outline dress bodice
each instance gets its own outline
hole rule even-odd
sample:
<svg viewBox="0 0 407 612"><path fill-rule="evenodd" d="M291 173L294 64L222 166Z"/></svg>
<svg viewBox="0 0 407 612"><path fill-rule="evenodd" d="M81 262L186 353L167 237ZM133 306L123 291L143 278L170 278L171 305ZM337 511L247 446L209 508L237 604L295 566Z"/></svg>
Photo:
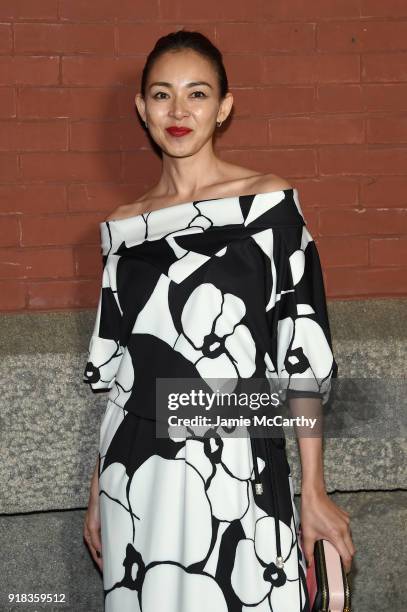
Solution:
<svg viewBox="0 0 407 612"><path fill-rule="evenodd" d="M285 382L283 386L297 393L302 392L306 378L308 389L326 399L331 376L336 373L337 366L333 356L322 274L317 250L304 219L296 188L270 192L182 203L125 218L100 223L102 253L104 264L101 292L84 378L95 390L110 389L109 398L125 409L154 419L155 381L157 377L173 378L214 377L244 379L256 377Z"/></svg>

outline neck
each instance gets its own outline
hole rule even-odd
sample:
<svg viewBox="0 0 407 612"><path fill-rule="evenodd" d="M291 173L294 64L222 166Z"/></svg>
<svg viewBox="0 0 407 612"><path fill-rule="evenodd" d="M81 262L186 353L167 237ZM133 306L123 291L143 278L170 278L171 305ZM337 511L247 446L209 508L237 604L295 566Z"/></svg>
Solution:
<svg viewBox="0 0 407 612"><path fill-rule="evenodd" d="M205 188L222 181L226 179L222 171L224 162L217 157L212 148L211 141L209 141L206 146L202 147L200 151L190 156L182 157L176 157L163 154L162 174L155 190L157 195L170 198L176 198L180 200L187 201L196 194L203 192Z"/></svg>

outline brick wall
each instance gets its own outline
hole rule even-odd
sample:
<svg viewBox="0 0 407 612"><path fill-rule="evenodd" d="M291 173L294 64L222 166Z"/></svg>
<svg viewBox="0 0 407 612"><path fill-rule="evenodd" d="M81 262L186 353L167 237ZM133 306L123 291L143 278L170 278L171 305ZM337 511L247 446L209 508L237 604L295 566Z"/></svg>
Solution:
<svg viewBox="0 0 407 612"><path fill-rule="evenodd" d="M199 30L210 36L223 52L235 103L233 121L216 142L220 157L265 172L273 172L288 179L298 189L305 215L321 254L328 298L387 297L407 294L407 3L400 0L345 0L341 2L306 0L207 0L203 3L190 0L123 0L119 2L75 0L0 0L0 309L12 311L88 308L96 305L100 282L99 221L120 204L132 201L149 188L159 176L160 163L142 129L133 104L146 54L159 36L182 27Z"/></svg>

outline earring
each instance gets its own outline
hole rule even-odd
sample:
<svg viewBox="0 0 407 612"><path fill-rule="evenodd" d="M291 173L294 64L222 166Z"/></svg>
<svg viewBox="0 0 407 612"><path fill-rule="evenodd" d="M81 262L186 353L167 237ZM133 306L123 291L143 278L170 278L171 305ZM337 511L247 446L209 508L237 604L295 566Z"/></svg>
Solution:
<svg viewBox="0 0 407 612"><path fill-rule="evenodd" d="M217 127L221 127L222 123L222 121L217 121L216 123Z"/></svg>

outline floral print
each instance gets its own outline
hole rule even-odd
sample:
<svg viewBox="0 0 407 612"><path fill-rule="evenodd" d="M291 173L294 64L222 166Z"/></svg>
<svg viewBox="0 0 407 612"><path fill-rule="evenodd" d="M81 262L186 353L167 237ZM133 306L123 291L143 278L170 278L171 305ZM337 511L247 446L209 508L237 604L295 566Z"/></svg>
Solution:
<svg viewBox="0 0 407 612"><path fill-rule="evenodd" d="M230 381L233 390L243 380L262 378L287 398L317 396L325 403L329 397L331 380L338 372L333 354L321 267L317 250L303 218L296 188L274 192L190 202L115 221L104 222L100 225L104 265L101 292L83 380L95 391L107 391L107 404L100 428L99 449L100 459L99 482L102 533L103 579L106 612L238 612L310 612L305 579L305 560L298 536L300 527L283 433L281 438L236 436L236 429L189 427L165 438L156 437L155 378L201 378L213 389L218 379Z"/></svg>
<svg viewBox="0 0 407 612"><path fill-rule="evenodd" d="M256 523L254 539L243 539L239 541L236 552L235 563L231 578L233 586L241 601L247 606L256 606L267 601L270 610L284 609L284 602L297 602L297 609L301 609L298 588L301 588L303 601L305 601L304 585L298 582L298 564L297 551L293 534L295 529L292 522L291 529L280 520L280 529L282 533L284 568L280 568L276 566L272 557L272 552L275 546L275 518L270 516L260 517ZM253 574L258 580L250 580Z"/></svg>
<svg viewBox="0 0 407 612"><path fill-rule="evenodd" d="M256 351L255 344L248 328L240 322L245 313L245 306L243 300L231 293L224 293L211 283L201 283L190 295L183 309L181 317L181 322L183 329L174 347L186 356L193 355L194 364L203 379L215 378L218 372L222 372L222 377L234 379L239 377L246 378L252 376L255 370L254 360ZM194 318L199 318L200 326L193 324ZM246 347L244 352L241 347Z"/></svg>

